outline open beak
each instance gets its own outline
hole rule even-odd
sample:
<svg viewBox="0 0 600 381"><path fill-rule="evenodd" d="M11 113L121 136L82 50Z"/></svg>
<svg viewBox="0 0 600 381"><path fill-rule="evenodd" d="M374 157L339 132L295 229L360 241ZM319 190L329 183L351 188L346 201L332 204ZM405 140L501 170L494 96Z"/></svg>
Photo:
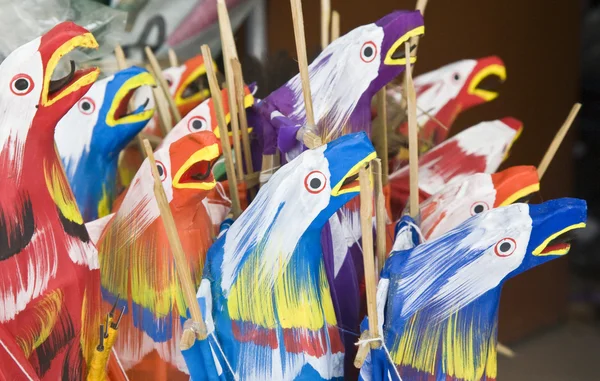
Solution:
<svg viewBox="0 0 600 381"><path fill-rule="evenodd" d="M424 26L420 26L411 30L402 36L392 44L385 57L384 64L390 66L406 65L405 47L404 46L405 42L409 41L412 37L421 36L424 34ZM411 55L409 59L411 63L416 62L416 56ZM410 49L411 53L417 46L413 44Z"/></svg>
<svg viewBox="0 0 600 381"><path fill-rule="evenodd" d="M212 167L220 155L220 149L218 144L214 143L195 152L181 167L177 172L173 180L173 188L186 189L211 190L216 186L216 182L212 172Z"/></svg>
<svg viewBox="0 0 600 381"><path fill-rule="evenodd" d="M85 29L69 22L58 25L42 37L39 49L42 59L45 64L43 87L41 94L41 105L45 107L50 106L68 95L81 90L80 98L94 82L97 78L99 74L99 69L95 68L76 70L74 61L70 61L70 72L64 77L56 80L52 80L52 75L62 57L76 48L98 49L98 44L92 34Z"/></svg>
<svg viewBox="0 0 600 381"><path fill-rule="evenodd" d="M247 109L254 105L255 101L254 97L250 91L248 87L245 87L244 105L245 109ZM226 112L225 119L227 124L229 140L231 145L233 145L233 134L231 130L231 112ZM212 109L211 112L211 120L214 121L213 132L216 136L216 137L220 139L220 130L217 123L216 113ZM229 100L228 97L228 93L225 88L222 91L222 99L224 105L228 105ZM252 127L248 127L248 134L252 133L253 129ZM214 107L212 104L210 108Z"/></svg>
<svg viewBox="0 0 600 381"><path fill-rule="evenodd" d="M528 202L531 197L540 189L539 179L536 167L532 166L515 166L500 172L495 173L491 175L492 180L496 193L496 198L494 207L506 206L515 203L523 203Z"/></svg>
<svg viewBox="0 0 600 381"><path fill-rule="evenodd" d="M360 192L359 172L360 168L366 165L367 167L372 160L376 158L376 152L372 152L366 157L360 161L348 171L344 177L335 185L330 194L335 197L343 194L350 193L356 193ZM371 177L369 180L372 185L373 179Z"/></svg>
<svg viewBox="0 0 600 381"><path fill-rule="evenodd" d="M586 224L585 222L581 222L569 226L551 235L531 253L535 256L561 256L567 254L570 249L570 241L572 241L574 237L573 230L585 228Z"/></svg>
<svg viewBox="0 0 600 381"><path fill-rule="evenodd" d="M506 69L502 61L496 57L490 57L479 60L468 82L467 93L488 102L498 97L498 92L496 91L506 79Z"/></svg>
<svg viewBox="0 0 600 381"><path fill-rule="evenodd" d="M197 59L193 59L187 62L186 61L186 66L190 66L191 70L187 69L183 72L181 80L178 87L175 92L174 99L177 107L182 113L186 114L194 107L211 96L207 77L206 76L206 68L203 61L200 56L197 63ZM216 64L213 61L213 70L217 70Z"/></svg>
<svg viewBox="0 0 600 381"><path fill-rule="evenodd" d="M127 80L119 89L115 95L107 115L107 124L112 127L121 124L128 124L141 122L150 120L154 113L154 109L145 110L149 102L149 99L135 110L128 112L128 106L133 95L137 89L145 85L152 86L156 86L156 83L152 75L147 72L141 72Z"/></svg>

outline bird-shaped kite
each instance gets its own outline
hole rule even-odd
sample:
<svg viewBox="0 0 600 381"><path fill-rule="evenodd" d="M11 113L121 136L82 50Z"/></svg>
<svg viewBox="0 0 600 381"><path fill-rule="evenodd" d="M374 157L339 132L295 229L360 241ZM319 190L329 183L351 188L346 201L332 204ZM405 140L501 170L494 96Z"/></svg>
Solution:
<svg viewBox="0 0 600 381"><path fill-rule="evenodd" d="M359 193L358 169L375 158L374 149L365 133L346 135L325 145L305 152L279 169L261 189L253 202L211 248L207 256L204 278L199 297L203 306L212 305L212 312L207 310L213 328L221 348L237 379L244 380L329 380L343 378L344 349L337 327L321 250L321 230L332 214ZM226 379L234 378L225 367ZM219 351L213 348L218 357Z"/></svg>
<svg viewBox="0 0 600 381"><path fill-rule="evenodd" d="M55 127L59 121L91 87L99 72L96 68L76 70L73 62L66 77L52 80L53 73L61 58L75 48L98 48L97 42L87 30L70 22L57 25L42 36L16 49L0 64L0 173L3 179L0 183L0 316L0 379L86 380L89 363L99 339L98 330L101 318L100 279L96 249L90 241L54 145Z"/></svg>
<svg viewBox="0 0 600 381"><path fill-rule="evenodd" d="M154 182L150 168L150 161L146 159L134 179L116 213L109 221L98 242L104 301L111 305L119 297L128 299L127 306L115 348L123 365L131 377L153 380L172 380L184 376L185 364L178 349L178 345L182 330L180 319L185 318L187 309L174 268L175 264L153 191ZM188 259L188 266L198 287L200 283L202 267L206 253L212 242L211 233L212 224L202 201L216 185L211 169L214 162L220 155L220 145L214 134L208 130L187 134L173 143L159 148L155 153L156 162L183 247Z"/></svg>
<svg viewBox="0 0 600 381"><path fill-rule="evenodd" d="M506 79L506 69L501 59L495 56L490 56L479 59L467 59L456 62L419 76L414 79L414 85L417 98L417 122L419 126L420 152L424 153L445 140L453 123L460 113L478 105L494 100L498 95L495 87ZM388 86L388 95L394 101L389 103L388 112L388 121L391 128L398 130L397 124L389 123L395 113L393 109L395 105L400 105L402 98L402 91L400 86L394 87ZM398 153L399 159L407 160L407 150L399 150L397 143L395 147L390 147L390 156ZM408 126L407 121L403 120L398 132L405 142L408 135ZM405 111L401 110L401 114L405 115Z"/></svg>
<svg viewBox="0 0 600 381"><path fill-rule="evenodd" d="M451 180L463 177L475 173L494 173L506 158L513 143L519 137L522 130L522 122L512 118L503 118L503 119L480 123L463 131L439 145L419 158L419 177L420 203L439 191ZM404 208L409 197L409 167L404 167L390 175L389 179L391 186L391 205L393 218L397 218Z"/></svg>
<svg viewBox="0 0 600 381"><path fill-rule="evenodd" d="M361 373L363 380L397 380L395 365L403 379L422 381L434 379L465 381L496 380L497 315L501 287L507 279L567 253L570 247L567 242L572 231L586 226L586 202L578 199L557 199L539 205L515 204L486 211L472 217L454 229L413 249L393 253L386 263L377 292L385 297L377 301L386 303L383 336L394 365L384 355L374 358Z"/></svg>
<svg viewBox="0 0 600 381"><path fill-rule="evenodd" d="M471 216L493 208L509 205L518 202L526 202L534 193L539 191L539 182L537 170L534 166L515 166L494 174L478 173L451 181L439 192L433 195L420 205L420 228L425 239L434 239L460 224Z"/></svg>
<svg viewBox="0 0 600 381"><path fill-rule="evenodd" d="M87 93L61 120L56 128L55 139L72 189L85 222L110 214L117 190L117 170L119 154L126 146L144 127L154 113L154 109L144 109L150 98L131 113L127 112L129 101L136 90L142 86L155 86L154 78L145 70L135 67L131 67L96 82Z"/></svg>
<svg viewBox="0 0 600 381"><path fill-rule="evenodd" d="M419 11L396 11L373 23L359 27L334 41L322 51L309 67L310 84L318 133L326 143L346 133L364 131L370 134L371 128L371 99L387 83L404 71L406 61L404 45L410 38L424 34L423 17ZM252 125L262 133L262 152L267 155L275 154L277 146L289 161L303 151L302 136L306 120L300 75L296 75L283 86L269 95L254 108L259 120ZM416 58L411 56L410 61L414 62Z"/></svg>

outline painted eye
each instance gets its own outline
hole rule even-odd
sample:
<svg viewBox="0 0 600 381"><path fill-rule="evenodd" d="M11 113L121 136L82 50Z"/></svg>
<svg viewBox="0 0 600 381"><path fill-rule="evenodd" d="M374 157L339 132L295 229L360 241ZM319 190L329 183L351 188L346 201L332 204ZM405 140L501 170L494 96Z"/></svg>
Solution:
<svg viewBox="0 0 600 381"><path fill-rule="evenodd" d="M316 194L322 192L325 187L327 183L327 179L323 173L319 171L311 171L306 177L304 183L306 189L309 193Z"/></svg>
<svg viewBox="0 0 600 381"><path fill-rule="evenodd" d="M365 63L369 63L375 60L375 59L377 55L377 48L374 42L370 41L364 44L361 48L361 58Z"/></svg>
<svg viewBox="0 0 600 381"><path fill-rule="evenodd" d="M167 83L170 88L173 84L173 81L171 76L167 74L167 75L164 76Z"/></svg>
<svg viewBox="0 0 600 381"><path fill-rule="evenodd" d="M455 73L453 76L453 78L455 81L459 81L461 78L461 77L459 73Z"/></svg>
<svg viewBox="0 0 600 381"><path fill-rule="evenodd" d="M34 83L32 79L29 75L25 74L19 74L14 76L10 84L10 89L13 94L20 96L26 95L32 91L34 87Z"/></svg>
<svg viewBox="0 0 600 381"><path fill-rule="evenodd" d="M165 167L163 163L159 161L156 161L156 164L157 168L161 181L163 181L165 180L167 176L167 172Z"/></svg>
<svg viewBox="0 0 600 381"><path fill-rule="evenodd" d="M91 115L95 110L95 103L92 99L88 97L83 97L78 103L78 108L80 112L86 115Z"/></svg>
<svg viewBox="0 0 600 381"><path fill-rule="evenodd" d="M500 257L507 257L513 254L517 246L516 242L514 239L510 238L504 238L496 243L494 250L495 254Z"/></svg>
<svg viewBox="0 0 600 381"><path fill-rule="evenodd" d="M205 118L201 117L192 117L188 122L188 130L191 132L195 132L203 130L207 130L207 122Z"/></svg>
<svg viewBox="0 0 600 381"><path fill-rule="evenodd" d="M470 208L471 215L473 215L481 213L490 209L487 203L483 202L476 202L471 205L471 210Z"/></svg>

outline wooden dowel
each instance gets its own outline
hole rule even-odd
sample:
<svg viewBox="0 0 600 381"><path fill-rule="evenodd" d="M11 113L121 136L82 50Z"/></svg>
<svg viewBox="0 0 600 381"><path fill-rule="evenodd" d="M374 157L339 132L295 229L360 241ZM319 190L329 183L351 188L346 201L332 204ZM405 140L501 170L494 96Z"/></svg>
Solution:
<svg viewBox="0 0 600 381"><path fill-rule="evenodd" d="M383 167L381 158L377 158L370 163L373 167L374 187L376 214L376 256L378 261L377 274L379 274L383 268L386 258L387 251L386 242L386 229L387 213L385 205L385 199L383 191L383 185L382 181L383 175L382 171Z"/></svg>
<svg viewBox="0 0 600 381"><path fill-rule="evenodd" d="M217 0L218 21L222 46L222 51L228 95L228 101L230 117L230 121L235 158L235 168L238 181L243 181L244 174L243 170L242 151L240 139L240 134L238 116L238 109L235 96L236 93L235 84L231 60L238 57L227 7L224 0Z"/></svg>
<svg viewBox="0 0 600 381"><path fill-rule="evenodd" d="M303 140L305 145L309 148L315 148L322 143L317 133L317 127L315 122L310 84L304 27L302 7L301 0L290 0L291 6L294 30L296 47L298 59L299 70L302 86L305 105L306 123Z"/></svg>
<svg viewBox="0 0 600 381"><path fill-rule="evenodd" d="M171 113L176 125L182 118L177 108L174 100L170 92L168 83L166 81L159 64L155 56L150 47L146 46L145 48L145 52L148 59L149 63L152 68L155 78L159 86L162 90L168 102Z"/></svg>
<svg viewBox="0 0 600 381"><path fill-rule="evenodd" d="M408 124L409 164L410 181L409 188L410 189L409 202L410 213L411 217L416 218L419 213L419 199L418 176L418 128L416 118L416 97L411 73L410 54L410 44L408 41L405 45L406 62L405 79L405 87L407 103Z"/></svg>
<svg viewBox="0 0 600 381"><path fill-rule="evenodd" d="M567 118L555 136L553 140L547 150L537 169L540 182L546 172L551 162L568 132L576 117L581 107L581 103L576 103L572 108Z"/></svg>
<svg viewBox="0 0 600 381"><path fill-rule="evenodd" d="M252 174L254 172L252 160L250 141L247 118L244 101L245 99L245 88L241 65L238 59L234 58L232 61L232 65L235 87L236 91L235 96L238 109L238 113L240 125L240 129L242 140L246 170L248 174Z"/></svg>
<svg viewBox="0 0 600 381"><path fill-rule="evenodd" d="M321 49L324 50L329 44L329 39L331 15L331 0L321 0Z"/></svg>
<svg viewBox="0 0 600 381"><path fill-rule="evenodd" d="M340 37L340 13L334 10L332 13L331 22L331 43Z"/></svg>
<svg viewBox="0 0 600 381"><path fill-rule="evenodd" d="M386 87L384 86L377 95L377 109L379 123L374 126L381 129L377 135L378 140L374 144L376 148L378 157L382 160L382 172L381 170L383 186L388 183L389 166L388 159L387 118L387 106Z"/></svg>
<svg viewBox="0 0 600 381"><path fill-rule="evenodd" d="M417 0L417 3L415 9L416 10L420 11L423 16L424 16L426 7L427 7L428 0ZM416 46L415 47L412 54L415 56L417 55L418 46L420 37L419 36L415 36L411 38L411 44ZM412 75L412 70L414 70L414 65L411 69L411 73Z"/></svg>
<svg viewBox="0 0 600 381"><path fill-rule="evenodd" d="M262 155L262 162L261 173L268 174L269 178L273 171L274 165L274 161L275 155ZM259 177L259 182L260 186L265 185L263 184L267 182L264 179Z"/></svg>
<svg viewBox="0 0 600 381"><path fill-rule="evenodd" d="M114 51L118 69L123 70L129 67L126 59L125 54L120 44L117 44ZM135 141L138 147L138 149L143 159L147 158L146 157L143 145L143 141L139 133L135 136ZM131 112L134 108L132 105L133 100L130 100L128 107L128 111Z"/></svg>
<svg viewBox="0 0 600 381"><path fill-rule="evenodd" d="M173 216L160 178L151 146L148 140L144 140L144 146L146 154L150 162L150 166L154 181L154 193L160 212L161 217L175 261L175 265L184 298L191 315L191 319L201 327L199 334L200 339L206 338L207 332L196 297L196 288L189 270L186 258L177 230Z"/></svg>
<svg viewBox="0 0 600 381"><path fill-rule="evenodd" d="M497 345L497 351L499 354L509 358L514 358L516 355L514 351L508 347L500 343L499 342Z"/></svg>
<svg viewBox="0 0 600 381"><path fill-rule="evenodd" d="M373 226L372 222L373 210L373 197L371 185L371 170L364 167L359 169L360 195L360 215L362 238L362 250L364 265L365 284L370 338L374 338L379 337L378 326L378 320L376 304L376 273L374 261L373 242ZM372 342L370 348L377 348L380 344L377 342Z"/></svg>
<svg viewBox="0 0 600 381"><path fill-rule="evenodd" d="M174 50L171 47L170 49L169 47L168 52L169 63L171 67L178 67L179 65L178 59L176 54Z"/></svg>
<svg viewBox="0 0 600 381"><path fill-rule="evenodd" d="M235 220L241 213L241 206L238 191L237 181L229 139L222 98L220 90L214 69L211 65L206 65L206 72L212 96L213 103L215 107L220 134L220 138L222 146L223 155L225 162L226 171L229 184L230 195L232 203L232 213ZM204 44L201 48L204 62L212 62L212 57L209 46Z"/></svg>
<svg viewBox="0 0 600 381"><path fill-rule="evenodd" d="M172 122L170 116L168 102L165 98L163 92L158 88L153 88L152 91L154 97L156 109L158 110L159 121L158 125L164 137L172 130Z"/></svg>

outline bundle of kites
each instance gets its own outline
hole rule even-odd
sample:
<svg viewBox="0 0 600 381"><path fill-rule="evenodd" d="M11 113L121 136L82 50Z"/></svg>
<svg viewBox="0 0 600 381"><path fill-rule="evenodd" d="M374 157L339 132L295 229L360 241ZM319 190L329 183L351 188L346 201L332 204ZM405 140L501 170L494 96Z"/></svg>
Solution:
<svg viewBox="0 0 600 381"><path fill-rule="evenodd" d="M67 62L70 71L60 79L53 71L71 50L99 47L91 32L70 22L60 23L40 37L16 49L0 64L0 380L405 380L495 380L497 373L497 329L499 297L505 280L567 253L572 232L586 226L586 202L565 197L535 205L528 203L578 108L573 110L539 167L519 166L497 171L524 127L512 117L481 122L447 139L450 127L461 112L497 97L489 83L506 79L505 67L499 58L465 59L412 79L419 37L424 34L423 6L414 11L396 11L339 37L334 27L330 42L327 11L322 53L308 66L300 0L291 0L300 73L262 99L254 98L258 84L245 84L224 0L217 1L223 52L223 74L219 73L206 45L200 55L180 64L172 53L169 68L162 70L149 48L147 68L128 67L121 50L115 50L121 70L100 80L98 68L77 69L74 61Z"/></svg>

